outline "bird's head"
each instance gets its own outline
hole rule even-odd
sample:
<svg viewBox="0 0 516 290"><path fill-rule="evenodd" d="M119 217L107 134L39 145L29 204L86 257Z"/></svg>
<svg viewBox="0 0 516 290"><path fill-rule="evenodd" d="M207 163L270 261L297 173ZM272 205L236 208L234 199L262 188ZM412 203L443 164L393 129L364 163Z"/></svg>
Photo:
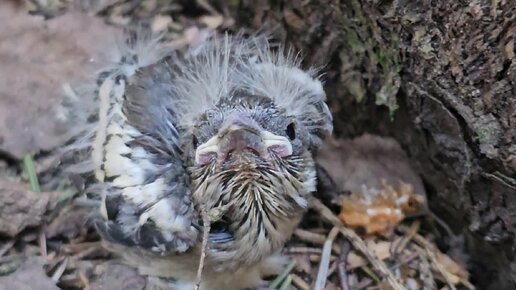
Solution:
<svg viewBox="0 0 516 290"><path fill-rule="evenodd" d="M246 41L225 38L221 41L209 44L190 55L179 70L183 74L175 81L174 94L183 97L177 105L184 114L177 117L183 129L182 139L186 162L190 171L191 188L196 202L210 209L221 208L223 213L218 220L213 221L210 239L210 248L217 260L232 260L252 263L275 251L279 250L290 236L307 206L307 196L316 189L315 165L311 154L332 130L332 118L325 101L325 93L321 83L313 71L300 69L299 58L272 52L265 40Z"/></svg>

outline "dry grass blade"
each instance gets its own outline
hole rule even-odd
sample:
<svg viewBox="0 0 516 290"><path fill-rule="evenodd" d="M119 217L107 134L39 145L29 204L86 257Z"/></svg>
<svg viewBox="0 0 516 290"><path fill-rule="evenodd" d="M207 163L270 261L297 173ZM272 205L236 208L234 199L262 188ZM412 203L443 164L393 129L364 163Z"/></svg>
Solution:
<svg viewBox="0 0 516 290"><path fill-rule="evenodd" d="M324 244L321 259L320 265L316 279L315 285L314 286L314 290L320 290L324 289L327 280L331 254L333 242L339 231L338 227L334 227L330 232Z"/></svg>
<svg viewBox="0 0 516 290"><path fill-rule="evenodd" d="M35 167L34 161L31 155L29 154L28 154L23 157L23 165L24 169L28 176L32 191L39 193L41 192L40 186Z"/></svg>
<svg viewBox="0 0 516 290"><path fill-rule="evenodd" d="M289 289L292 283L292 275L288 275L284 281L281 285L279 289L280 290L285 290Z"/></svg>
<svg viewBox="0 0 516 290"><path fill-rule="evenodd" d="M369 250L367 246L364 242L354 231L344 227L343 223L339 219L337 216L332 213L330 209L325 206L322 202L315 198L311 199L311 207L317 211L322 217L335 226L339 228L340 232L349 240L353 247L360 251L369 261L380 275L381 277L385 278L390 286L395 290L407 290L396 278L393 273L389 270L383 261L379 260L374 253Z"/></svg>
<svg viewBox="0 0 516 290"><path fill-rule="evenodd" d="M277 277L273 280L269 286L269 288L274 289L276 289L281 283L289 274L294 268L296 265L296 261L292 261L282 273Z"/></svg>

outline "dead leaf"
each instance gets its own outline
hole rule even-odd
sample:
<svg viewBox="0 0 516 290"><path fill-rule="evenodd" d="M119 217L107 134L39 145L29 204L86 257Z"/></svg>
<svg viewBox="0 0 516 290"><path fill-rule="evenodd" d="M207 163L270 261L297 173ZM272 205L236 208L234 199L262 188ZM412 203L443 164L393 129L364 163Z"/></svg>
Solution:
<svg viewBox="0 0 516 290"><path fill-rule="evenodd" d="M25 10L16 7L9 1L0 1L0 19L4 19L0 28L0 150L20 159L25 153L33 153L43 150L49 150L58 146L64 141L62 134L68 126L57 120L55 109L63 98L62 85L66 83L74 83L93 74L98 69L102 58L108 48L113 46L112 40L118 30L103 23L102 20L86 14L71 11L62 16L46 21L42 17L29 15Z"/></svg>
<svg viewBox="0 0 516 290"><path fill-rule="evenodd" d="M0 290L30 290L34 289L43 290L59 290L55 283L51 278L47 276L43 268L44 263L42 258L38 257L30 257L24 261L20 267L14 272L6 276L0 276Z"/></svg>
<svg viewBox="0 0 516 290"><path fill-rule="evenodd" d="M151 26L151 30L156 33L164 31L168 28L169 24L171 24L173 21L171 17L167 15L158 15L154 17Z"/></svg>
<svg viewBox="0 0 516 290"><path fill-rule="evenodd" d="M88 218L91 214L91 210L87 208L83 207L78 207L74 205L70 205L65 208L61 210L59 215L54 219L46 226L45 231L46 237L50 239L58 236L62 236L71 239L78 236L85 228Z"/></svg>
<svg viewBox="0 0 516 290"><path fill-rule="evenodd" d="M361 192L354 192L350 195L342 197L341 204L341 212L338 216L344 223L353 228L360 227L364 228L367 234L378 234L387 235L408 215L417 212L422 208L425 201L422 197L414 192L411 185L403 184L396 189L383 183L383 188L379 189L371 189L364 186Z"/></svg>
<svg viewBox="0 0 516 290"><path fill-rule="evenodd" d="M319 150L317 156L317 163L327 171L340 191L361 192L364 186L373 189L381 189L384 182L388 185L394 187L398 187L403 184L410 184L415 192L420 195L425 196L426 194L422 181L411 165L409 159L395 139L367 134L361 136L353 139L329 139Z"/></svg>
<svg viewBox="0 0 516 290"><path fill-rule="evenodd" d="M52 202L56 194L46 193L36 193L29 190L28 186L23 185L15 182L0 179L0 233L8 236L13 237L28 227L37 226L42 223L43 217L53 202Z"/></svg>
<svg viewBox="0 0 516 290"><path fill-rule="evenodd" d="M90 286L90 290L123 290L127 289L136 290L141 290L145 289L146 283L145 277L139 275L136 270L128 266L112 263L114 262L108 262L97 267L96 271L101 272L100 277L94 282Z"/></svg>
<svg viewBox="0 0 516 290"><path fill-rule="evenodd" d="M224 22L224 17L221 15L215 15L213 16L203 16L199 18L199 22L206 25L209 29L216 29L221 26Z"/></svg>

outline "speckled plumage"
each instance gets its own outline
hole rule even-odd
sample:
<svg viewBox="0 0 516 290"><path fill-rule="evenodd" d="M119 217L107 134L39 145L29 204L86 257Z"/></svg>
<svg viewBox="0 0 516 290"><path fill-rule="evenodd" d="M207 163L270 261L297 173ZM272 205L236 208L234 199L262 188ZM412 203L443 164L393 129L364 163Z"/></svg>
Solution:
<svg viewBox="0 0 516 290"><path fill-rule="evenodd" d="M143 274L174 279L174 283L166 285L178 288L193 283L198 265L203 225L199 213L201 206L218 213L216 220L212 220L205 267L201 289L238 289L256 286L264 275L277 272L283 261L278 254L300 220L307 206L307 197L315 190L316 178L312 152L332 130L331 116L325 102L325 95L321 84L312 70L304 71L299 68L300 61L280 48L273 53L266 38L259 36L247 38L226 36L211 38L183 53L167 51L155 40L143 38L144 43L132 41L122 51L121 61L104 72L98 92L98 120L89 140L91 149L91 161L103 200L102 217L96 223L99 232L111 249L124 255L128 262L138 267Z"/></svg>

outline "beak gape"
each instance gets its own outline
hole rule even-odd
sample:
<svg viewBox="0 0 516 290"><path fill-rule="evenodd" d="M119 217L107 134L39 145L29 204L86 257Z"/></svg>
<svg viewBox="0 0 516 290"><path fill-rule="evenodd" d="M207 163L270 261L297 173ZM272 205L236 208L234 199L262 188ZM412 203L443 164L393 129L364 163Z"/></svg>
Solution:
<svg viewBox="0 0 516 290"><path fill-rule="evenodd" d="M245 115L235 113L225 120L218 134L211 138L205 143L201 144L196 150L195 159L196 164L204 165L210 163L215 158L222 160L226 160L230 155L238 152L249 151L257 155L264 157L268 157L270 149L281 157L291 156L292 152L292 146L290 142L286 137L277 135L262 129L256 122Z"/></svg>

